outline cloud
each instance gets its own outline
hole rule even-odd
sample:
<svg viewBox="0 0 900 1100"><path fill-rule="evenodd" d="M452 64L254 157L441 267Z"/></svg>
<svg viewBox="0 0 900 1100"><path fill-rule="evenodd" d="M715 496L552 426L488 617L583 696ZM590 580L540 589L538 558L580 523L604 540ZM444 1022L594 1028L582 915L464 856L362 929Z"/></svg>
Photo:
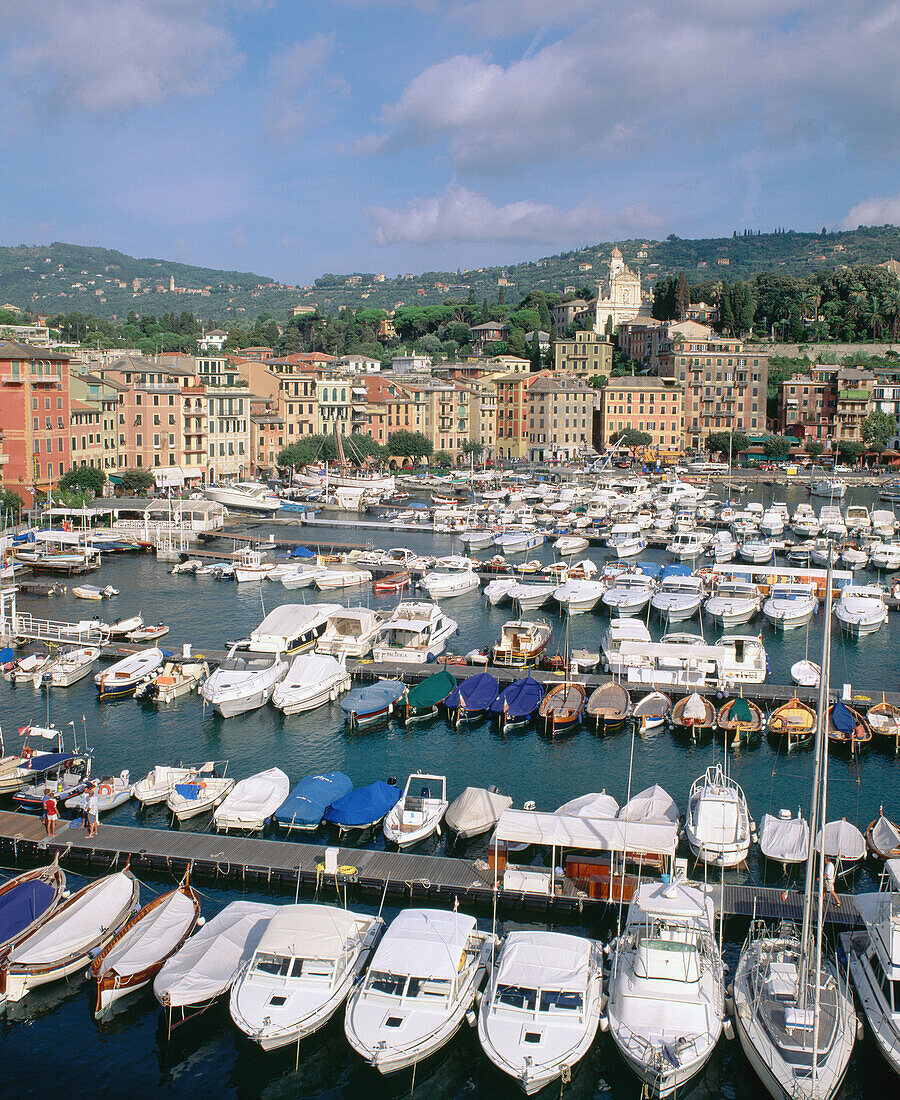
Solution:
<svg viewBox="0 0 900 1100"><path fill-rule="evenodd" d="M498 206L484 195L454 184L438 197L414 199L401 209L370 207L367 212L371 226L371 238L377 245L493 242L516 243L562 243L600 238L622 232L643 233L658 229L663 223L660 217L638 203L620 210L610 210L588 201L568 210L548 204L520 201Z"/></svg>
<svg viewBox="0 0 900 1100"><path fill-rule="evenodd" d="M7 46L0 60L7 81L23 100L24 107L41 115L67 113L73 109L96 115L109 115L149 106L167 99L206 94L228 77L243 63L230 35L221 25L221 10L233 6L222 0L42 0L14 0L4 15Z"/></svg>
<svg viewBox="0 0 900 1100"><path fill-rule="evenodd" d="M349 93L350 86L342 77L325 74L325 68L335 48L336 38L334 34L317 33L307 41L298 41L274 56L269 67L270 87L265 122L268 132L282 141L289 141L311 126L314 121L322 121L327 115L327 103Z"/></svg>
<svg viewBox="0 0 900 1100"><path fill-rule="evenodd" d="M857 204L850 210L841 222L841 228L845 230L853 230L862 225L876 226L887 224L900 224L900 194L888 197L872 197Z"/></svg>

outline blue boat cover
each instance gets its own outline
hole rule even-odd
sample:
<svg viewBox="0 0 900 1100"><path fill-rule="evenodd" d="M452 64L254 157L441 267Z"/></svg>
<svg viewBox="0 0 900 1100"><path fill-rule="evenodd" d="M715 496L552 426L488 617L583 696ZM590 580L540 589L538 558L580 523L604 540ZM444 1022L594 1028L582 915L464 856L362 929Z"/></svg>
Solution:
<svg viewBox="0 0 900 1100"><path fill-rule="evenodd" d="M839 700L835 702L832 711L832 722L836 729L842 733L847 734L852 734L856 725L856 720L854 716L844 703Z"/></svg>
<svg viewBox="0 0 900 1100"><path fill-rule="evenodd" d="M457 710L460 706L470 711L481 711L490 708L498 696L499 688L497 680L490 673L481 673L464 681L451 691L445 700L446 707L451 710Z"/></svg>
<svg viewBox="0 0 900 1100"><path fill-rule="evenodd" d="M663 567L659 563L650 561L636 563L636 567L640 572L649 577L656 579L660 576Z"/></svg>
<svg viewBox="0 0 900 1100"><path fill-rule="evenodd" d="M175 784L175 791L178 795L187 800L197 800L201 789L198 783L190 784Z"/></svg>
<svg viewBox="0 0 900 1100"><path fill-rule="evenodd" d="M692 575L692 571L691 567L680 563L670 563L663 566L660 576L660 580L672 576L688 576Z"/></svg>
<svg viewBox="0 0 900 1100"><path fill-rule="evenodd" d="M376 714L385 709L390 704L400 699L406 691L406 686L400 681L388 680L369 685L351 691L340 700L341 709L346 713L361 716Z"/></svg>
<svg viewBox="0 0 900 1100"><path fill-rule="evenodd" d="M48 882L41 880L29 880L18 885L0 897L0 944L6 943L15 937L46 911L52 903L55 896L55 890Z"/></svg>
<svg viewBox="0 0 900 1100"><path fill-rule="evenodd" d="M35 540L34 533L29 531L23 534L12 535L12 543L18 545L23 543L34 542Z"/></svg>
<svg viewBox="0 0 900 1100"><path fill-rule="evenodd" d="M324 820L345 827L358 827L378 823L402 797L402 791L397 787L379 780L367 786L352 791L329 806L324 813Z"/></svg>
<svg viewBox="0 0 900 1100"><path fill-rule="evenodd" d="M276 822L300 828L312 828L321 822L324 812L332 803L350 793L353 788L352 781L342 772L331 772L304 777L294 788L273 816Z"/></svg>
<svg viewBox="0 0 900 1100"><path fill-rule="evenodd" d="M528 675L507 686L492 704L490 710L497 715L505 713L507 720L513 720L530 716L536 711L543 698L543 686L535 679Z"/></svg>
<svg viewBox="0 0 900 1100"><path fill-rule="evenodd" d="M288 556L291 558L301 558L306 559L315 557L315 553L303 546L298 546L292 550Z"/></svg>
<svg viewBox="0 0 900 1100"><path fill-rule="evenodd" d="M0 663L4 664L7 663L15 658L16 654L12 648L7 647L0 650Z"/></svg>

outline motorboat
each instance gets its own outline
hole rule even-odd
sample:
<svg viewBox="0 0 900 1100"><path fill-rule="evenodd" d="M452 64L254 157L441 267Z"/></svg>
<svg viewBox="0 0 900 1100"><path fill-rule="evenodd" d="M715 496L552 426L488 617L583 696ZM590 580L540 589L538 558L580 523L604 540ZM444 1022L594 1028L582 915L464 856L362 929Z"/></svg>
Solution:
<svg viewBox="0 0 900 1100"><path fill-rule="evenodd" d="M810 495L832 499L840 499L845 495L847 486L845 482L838 477L828 475L824 473L816 473L810 479L809 491Z"/></svg>
<svg viewBox="0 0 900 1100"><path fill-rule="evenodd" d="M264 1050L274 1050L297 1043L323 1026L340 1008L355 983L361 979L384 926L383 919L323 904L297 904L280 907L263 932L254 954L232 986L229 997L229 1014L237 1027Z"/></svg>
<svg viewBox="0 0 900 1100"><path fill-rule="evenodd" d="M537 713L544 696L543 684L529 675L515 681L502 689L490 707L492 715L496 715L499 721L501 734L511 729L525 725Z"/></svg>
<svg viewBox="0 0 900 1100"><path fill-rule="evenodd" d="M601 1018L603 955L600 943L580 937L547 931L512 931L507 935L493 964L478 1016L478 1036L483 1051L493 1064L513 1079L530 1096L572 1070L591 1047Z"/></svg>
<svg viewBox="0 0 900 1100"><path fill-rule="evenodd" d="M792 531L800 538L814 538L819 535L821 528L814 511L810 505L804 503L798 505L793 514L791 521Z"/></svg>
<svg viewBox="0 0 900 1100"><path fill-rule="evenodd" d="M83 972L94 956L114 938L139 901L139 884L128 869L92 881L57 907L54 912L5 956L0 967L2 986L1 1002L16 1003L35 988Z"/></svg>
<svg viewBox="0 0 900 1100"><path fill-rule="evenodd" d="M271 768L255 774L237 783L213 812L213 826L219 831L237 830L249 832L262 830L290 793L290 779L281 769Z"/></svg>
<svg viewBox="0 0 900 1100"><path fill-rule="evenodd" d="M351 779L342 772L329 772L304 777L292 790L272 816L276 826L289 830L314 831L320 826L325 812L332 803L350 793L353 788Z"/></svg>
<svg viewBox="0 0 900 1100"><path fill-rule="evenodd" d="M743 864L749 851L751 840L755 839L755 826L750 816L745 796L740 786L724 772L721 764L715 764L692 784L685 822L685 835L695 859L719 867L736 867Z"/></svg>
<svg viewBox="0 0 900 1100"><path fill-rule="evenodd" d="M637 523L614 524L606 541L606 545L609 549L614 550L618 559L626 559L639 555L646 547L647 543L641 528Z"/></svg>
<svg viewBox="0 0 900 1100"><path fill-rule="evenodd" d="M657 1098L673 1096L700 1072L719 1040L725 1020L723 964L715 933L715 914L712 900L702 889L680 881L641 884L630 901L624 932L612 943L606 1024L622 1057L643 1084L646 1096Z"/></svg>
<svg viewBox="0 0 900 1100"><path fill-rule="evenodd" d="M611 619L601 639L601 648L604 669L613 674L627 673L622 651L623 644L635 642L642 644L651 642L651 636L648 627L637 618Z"/></svg>
<svg viewBox="0 0 900 1100"><path fill-rule="evenodd" d="M212 810L224 800L236 784L232 777L211 775L186 778L183 782L176 782L166 799L167 807L179 822L190 819Z"/></svg>
<svg viewBox="0 0 900 1100"><path fill-rule="evenodd" d="M669 624L688 620L698 613L705 593L702 578L691 575L671 575L662 577L659 587L650 599L651 607Z"/></svg>
<svg viewBox="0 0 900 1100"><path fill-rule="evenodd" d="M234 644L225 658L199 689L199 695L225 719L262 707L271 697L275 687L286 676L289 669L288 659L282 651L256 647L251 640Z"/></svg>
<svg viewBox="0 0 900 1100"><path fill-rule="evenodd" d="M720 580L713 594L706 601L704 608L707 614L727 628L747 623L757 614L762 603L762 597L756 585L749 582L734 580Z"/></svg>
<svg viewBox="0 0 900 1100"><path fill-rule="evenodd" d="M830 504L822 506L819 513L819 521L825 541L831 540L836 541L841 541L845 539L848 533L846 523L839 507L835 505ZM822 560L821 565L827 565L827 560Z"/></svg>
<svg viewBox="0 0 900 1100"><path fill-rule="evenodd" d="M60 867L57 856L49 866L29 870L4 882L0 888L0 957L10 951L19 943L25 939L53 914L66 895L66 875Z"/></svg>
<svg viewBox="0 0 900 1100"><path fill-rule="evenodd" d="M408 1068L438 1051L454 1035L473 1006L487 975L495 940L490 933L478 930L474 917L432 909L406 909L395 918L379 943L364 981L355 988L348 999L344 1028L349 1045L367 1062L386 1076Z"/></svg>
<svg viewBox="0 0 900 1100"><path fill-rule="evenodd" d="M184 560L174 565L170 572L173 575L194 575L202 568L204 563L201 559L194 558Z"/></svg>
<svg viewBox="0 0 900 1100"><path fill-rule="evenodd" d="M341 833L354 829L364 830L380 824L388 812L402 797L402 791L394 785L379 780L367 786L354 789L344 796L334 801L325 811L323 817L324 821L336 825Z"/></svg>
<svg viewBox="0 0 900 1100"><path fill-rule="evenodd" d="M813 583L794 582L796 583L772 583L768 597L763 604L763 613L776 630L786 630L798 628L807 625L818 608L817 586Z"/></svg>
<svg viewBox="0 0 900 1100"><path fill-rule="evenodd" d="M42 677L42 682L57 687L67 687L89 676L94 663L100 658L101 649L97 646L83 646L81 647L70 647L61 651L47 671Z"/></svg>
<svg viewBox="0 0 900 1100"><path fill-rule="evenodd" d="M508 599L517 606L520 613L541 608L553 598L557 585L553 583L525 583L518 581L508 589Z"/></svg>
<svg viewBox="0 0 900 1100"><path fill-rule="evenodd" d="M455 724L475 720L489 710L499 695L499 686L497 680L489 673L484 672L470 677L458 684L451 691L444 700L444 705Z"/></svg>
<svg viewBox="0 0 900 1100"><path fill-rule="evenodd" d="M717 726L731 744L736 745L747 743L760 736L766 725L766 716L756 703L741 696L727 700L719 709L717 716Z"/></svg>
<svg viewBox="0 0 900 1100"><path fill-rule="evenodd" d="M503 811L511 807L513 801L510 796L501 794L496 788L467 787L449 806L444 814L444 824L461 840L467 840L485 834L495 827Z"/></svg>
<svg viewBox="0 0 900 1100"><path fill-rule="evenodd" d="M552 736L571 729L580 722L586 701L586 692L583 684L573 681L565 681L550 688L545 695L538 709L538 713L546 732Z"/></svg>
<svg viewBox="0 0 900 1100"><path fill-rule="evenodd" d="M874 569L886 572L892 572L900 569L900 544L888 543L875 543L870 546L869 553L869 563Z"/></svg>
<svg viewBox="0 0 900 1100"><path fill-rule="evenodd" d="M170 631L169 625L160 622L154 625L144 625L138 629L129 633L127 637L130 642L138 643L142 643L156 640L167 635Z"/></svg>
<svg viewBox="0 0 900 1100"><path fill-rule="evenodd" d="M236 482L231 484L211 485L205 486L202 491L203 496L222 505L228 511L239 511L271 516L281 508L281 499L264 485L253 482Z"/></svg>
<svg viewBox="0 0 900 1100"><path fill-rule="evenodd" d="M239 549L231 555L232 577L238 584L258 582L267 579L275 573L276 563L269 561L260 550L247 546Z"/></svg>
<svg viewBox="0 0 900 1100"><path fill-rule="evenodd" d="M4 673L5 677L13 683L25 683L30 682L36 686L40 685L45 673L50 673L55 659L49 654L32 653L16 660L8 671Z"/></svg>
<svg viewBox="0 0 900 1100"><path fill-rule="evenodd" d="M123 769L120 774L96 777L91 780L88 788L63 800L63 805L68 809L83 809L90 790L95 793L98 813L102 814L121 805L130 800L133 794L133 785L130 780L129 769Z"/></svg>
<svg viewBox="0 0 900 1100"><path fill-rule="evenodd" d="M760 521L759 527L762 534L769 538L776 538L782 535L785 529L785 521L783 511L773 505L765 511Z"/></svg>
<svg viewBox="0 0 900 1100"><path fill-rule="evenodd" d="M305 653L294 657L284 678L275 685L271 698L272 704L287 715L300 713L315 709L337 698L351 687L351 678L346 668L345 660L318 653Z"/></svg>
<svg viewBox="0 0 900 1100"><path fill-rule="evenodd" d="M406 685L399 680L380 679L374 683L353 689L340 700L340 707L352 725L362 725L390 717L405 697L406 693Z"/></svg>
<svg viewBox="0 0 900 1100"><path fill-rule="evenodd" d="M565 581L553 590L553 598L568 615L591 612L607 590L602 582L588 579L571 579Z"/></svg>
<svg viewBox="0 0 900 1100"><path fill-rule="evenodd" d="M362 606L353 608L342 608L329 615L324 629L316 644L316 652L335 656L344 655L348 657L361 658L367 655L383 633L385 620L380 612Z"/></svg>
<svg viewBox="0 0 900 1100"><path fill-rule="evenodd" d="M91 962L88 975L96 984L95 1016L99 1017L120 999L149 985L161 969L166 960L182 946L196 926L200 915L200 900L185 880L177 889L156 897L128 920L115 937Z"/></svg>
<svg viewBox="0 0 900 1100"><path fill-rule="evenodd" d="M815 734L817 718L814 710L796 697L776 708L770 715L767 728L772 736L783 741L789 752L792 748L810 744Z"/></svg>
<svg viewBox="0 0 900 1100"><path fill-rule="evenodd" d="M132 789L133 796L144 806L156 805L165 802L177 784L189 783L212 773L216 765L211 760L195 766L177 766L157 765L142 779L135 783Z"/></svg>
<svg viewBox="0 0 900 1100"><path fill-rule="evenodd" d="M541 546L545 540L545 535L541 532L527 529L521 530L508 530L494 536L493 543L499 547L504 554L523 553Z"/></svg>
<svg viewBox="0 0 900 1100"><path fill-rule="evenodd" d="M457 622L442 612L439 606L433 603L403 601L398 604L385 626L384 634L373 650L373 660L413 664L423 664L439 656L445 649L448 641L458 630Z"/></svg>
<svg viewBox="0 0 900 1100"><path fill-rule="evenodd" d="M327 572L327 567L319 564L296 565L291 569L280 574L278 579L284 588L292 591L311 587L319 576Z"/></svg>
<svg viewBox="0 0 900 1100"><path fill-rule="evenodd" d="M670 697L659 691L651 691L635 703L632 710L632 718L638 729L643 732L658 728L663 725L671 713L672 705Z"/></svg>
<svg viewBox="0 0 900 1100"><path fill-rule="evenodd" d="M180 659L166 661L156 675L144 680L135 691L135 698L161 704L168 704L198 688L208 677L210 673L209 665L202 659Z"/></svg>
<svg viewBox="0 0 900 1100"><path fill-rule="evenodd" d="M570 650L569 661L571 671L575 674L595 672L599 666L601 658L600 650L586 647L577 647Z"/></svg>
<svg viewBox="0 0 900 1100"><path fill-rule="evenodd" d="M329 568L318 573L312 582L319 590L330 591L360 587L369 583L372 579L373 575L370 570L364 569L342 568Z"/></svg>
<svg viewBox="0 0 900 1100"><path fill-rule="evenodd" d="M623 685L615 681L609 681L595 688L587 700L585 710L587 716L593 720L598 733L611 733L623 729L631 712L631 703L629 693Z"/></svg>
<svg viewBox="0 0 900 1100"><path fill-rule="evenodd" d="M791 667L790 673L792 682L798 686L811 687L818 687L821 675L821 669L819 665L807 659L804 659L794 663Z"/></svg>
<svg viewBox="0 0 900 1100"><path fill-rule="evenodd" d="M780 863L785 867L806 862L809 850L810 836L809 824L799 812L795 818L788 809L780 809L777 815L765 814L762 819L759 834L760 849L765 858Z"/></svg>
<svg viewBox="0 0 900 1100"><path fill-rule="evenodd" d="M830 746L847 750L855 754L868 745L872 738L872 731L861 712L842 700L837 700L828 706L827 717L827 738Z"/></svg>
<svg viewBox="0 0 900 1100"><path fill-rule="evenodd" d="M495 532L486 528L465 531L460 534L461 541L471 550L477 550L486 548L494 543L495 536Z"/></svg>
<svg viewBox="0 0 900 1100"><path fill-rule="evenodd" d="M675 558L683 560L693 560L701 556L707 551L711 540L705 535L696 530L680 531L676 533L671 543L666 546L666 551Z"/></svg>
<svg viewBox="0 0 900 1100"><path fill-rule="evenodd" d="M405 848L424 840L436 832L440 834L440 823L449 805L446 795L446 777L415 772L408 777L401 799L388 812L383 822L383 832L387 841L401 848ZM437 787L437 793L432 792Z"/></svg>
<svg viewBox="0 0 900 1100"><path fill-rule="evenodd" d="M712 702L696 690L679 699L672 708L671 721L674 728L688 735L695 741L699 741L715 728L717 712Z"/></svg>
<svg viewBox="0 0 900 1100"><path fill-rule="evenodd" d="M738 547L739 555L743 561L753 564L764 564L772 561L775 549L773 543L764 540L748 539L741 542Z"/></svg>
<svg viewBox="0 0 900 1100"><path fill-rule="evenodd" d="M893 740L895 753L900 751L900 707L888 702L883 696L882 702L873 704L869 707L866 717L869 726L876 737Z"/></svg>
<svg viewBox="0 0 900 1100"><path fill-rule="evenodd" d="M711 547L715 562L722 564L733 561L738 549L738 545L732 534L726 530L720 530L715 533Z"/></svg>
<svg viewBox="0 0 900 1100"><path fill-rule="evenodd" d="M95 674L94 679L101 700L123 696L133 693L137 686L146 678L153 675L165 661L165 655L158 646L127 656L101 672Z"/></svg>
<svg viewBox="0 0 900 1100"><path fill-rule="evenodd" d="M407 693L405 703L405 719L407 723L434 717L438 712L439 705L444 702L457 685L456 678L445 668L411 686Z"/></svg>
<svg viewBox="0 0 900 1100"><path fill-rule="evenodd" d="M655 581L643 573L619 573L611 586L602 595L601 602L611 616L626 617L640 615L650 601L655 589Z"/></svg>
<svg viewBox="0 0 900 1100"><path fill-rule="evenodd" d="M617 816L620 821L641 822L661 824L678 825L681 819L679 808L669 794L660 785L653 785L632 796L620 809Z"/></svg>
<svg viewBox="0 0 900 1100"><path fill-rule="evenodd" d="M140 614L130 616L122 617L109 624L100 624L100 628L106 632L110 638L125 638L132 632L141 628L144 624L143 616Z"/></svg>
<svg viewBox="0 0 900 1100"><path fill-rule="evenodd" d="M865 585L849 584L842 588L839 598L834 607L834 614L843 631L853 637L861 637L875 633L888 621L888 610L884 597L884 592L879 585Z"/></svg>
<svg viewBox="0 0 900 1100"><path fill-rule="evenodd" d="M438 558L434 571L426 573L419 584L433 600L458 596L474 590L480 586L480 579L474 570L470 559L459 557Z"/></svg>
<svg viewBox="0 0 900 1100"><path fill-rule="evenodd" d="M487 602L493 607L509 600L513 590L519 587L519 581L513 577L498 577L488 582L484 589L484 596Z"/></svg>
<svg viewBox="0 0 900 1100"><path fill-rule="evenodd" d="M72 587L71 591L74 596L78 598L99 601L119 594L118 590L110 585L102 588L92 585L87 584Z"/></svg>
<svg viewBox="0 0 900 1100"><path fill-rule="evenodd" d="M533 666L549 644L552 634L552 627L548 622L541 620L532 621L519 619L510 621L503 625L499 640L494 646L491 653L493 664L500 666L525 668Z"/></svg>
<svg viewBox="0 0 900 1100"><path fill-rule="evenodd" d="M553 546L555 553L561 557L569 557L579 553L589 547L589 540L581 536L571 535L565 535L557 539Z"/></svg>
<svg viewBox="0 0 900 1100"><path fill-rule="evenodd" d="M159 1002L166 1010L169 1026L173 1026L173 1014L178 1013L174 1026L201 1013L229 991L234 981L252 957L266 928L279 909L277 905L243 900L231 902L195 932L162 966L153 981L153 992Z"/></svg>
<svg viewBox="0 0 900 1100"><path fill-rule="evenodd" d="M840 563L846 568L852 571L865 568L868 563L869 557L869 553L867 549L858 546L846 545L842 550L839 556Z"/></svg>

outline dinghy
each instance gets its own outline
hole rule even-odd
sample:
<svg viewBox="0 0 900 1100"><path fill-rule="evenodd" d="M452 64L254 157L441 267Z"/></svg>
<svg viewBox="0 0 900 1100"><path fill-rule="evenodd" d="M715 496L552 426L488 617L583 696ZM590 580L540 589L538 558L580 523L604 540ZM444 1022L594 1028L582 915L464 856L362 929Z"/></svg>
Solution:
<svg viewBox="0 0 900 1100"><path fill-rule="evenodd" d="M54 687L67 687L88 676L95 661L99 659L101 651L99 647L92 646L70 648L62 651L42 677L43 685L49 684Z"/></svg>
<svg viewBox="0 0 900 1100"><path fill-rule="evenodd" d="M437 714L439 705L443 703L456 686L457 682L454 676L445 668L410 687L407 693L405 704L406 708L405 718L407 723L430 718Z"/></svg>
<svg viewBox="0 0 900 1100"><path fill-rule="evenodd" d="M410 574L408 570L404 569L376 580L373 586L373 590L376 595L398 593L411 586L412 583Z"/></svg>
<svg viewBox="0 0 900 1100"><path fill-rule="evenodd" d="M512 797L502 794L494 788L467 787L449 806L444 817L445 825L455 833L460 840L467 840L490 831L498 822L503 811L512 806Z"/></svg>
<svg viewBox="0 0 900 1100"><path fill-rule="evenodd" d="M199 776L184 783L176 783L166 800L167 807L180 822L200 815L213 809L222 802L235 785L234 778L211 776L204 778Z"/></svg>
<svg viewBox="0 0 900 1100"><path fill-rule="evenodd" d="M567 681L550 688L540 705L538 713L543 721L545 730L548 734L553 735L570 729L580 722L586 699L586 692L583 684Z"/></svg>
<svg viewBox="0 0 900 1100"><path fill-rule="evenodd" d="M893 740L895 753L900 751L900 707L886 701L883 696L882 702L875 704L869 708L866 717L868 724L874 735L880 738L887 738Z"/></svg>
<svg viewBox="0 0 900 1100"><path fill-rule="evenodd" d="M173 791L176 783L185 783L212 772L215 766L213 762L206 762L200 765L186 767L182 766L171 767L163 765L156 766L141 780L134 785L132 792L135 798L145 806L163 803Z"/></svg>
<svg viewBox="0 0 900 1100"><path fill-rule="evenodd" d="M200 913L199 901L186 879L177 889L159 896L146 905L125 924L110 943L92 961L88 975L96 981L95 1017L99 1017L122 997L145 987L154 979L167 959L181 947L196 926Z"/></svg>
<svg viewBox="0 0 900 1100"><path fill-rule="evenodd" d="M5 882L0 888L0 955L5 954L26 938L51 916L63 899L66 887L66 876L59 866L58 855L50 866L27 871Z"/></svg>
<svg viewBox="0 0 900 1100"><path fill-rule="evenodd" d="M352 829L367 829L381 823L388 811L402 798L402 792L395 786L379 780L365 787L356 789L331 804L326 810L323 816L324 820L337 826L342 833Z"/></svg>
<svg viewBox="0 0 900 1100"><path fill-rule="evenodd" d="M824 852L825 858L834 861L838 874L850 869L866 857L866 841L860 831L845 819L829 822L816 835L816 850L820 853Z"/></svg>
<svg viewBox="0 0 900 1100"><path fill-rule="evenodd" d="M383 832L387 841L403 848L416 844L436 832L440 835L440 822L448 807L446 792L446 777L415 772L408 777L402 797L388 812L383 823ZM432 792L436 786L437 793Z"/></svg>
<svg viewBox="0 0 900 1100"><path fill-rule="evenodd" d="M837 700L828 707L827 733L829 744L834 747L849 751L856 754L872 740L872 732L865 719L859 711L840 700Z"/></svg>
<svg viewBox="0 0 900 1100"><path fill-rule="evenodd" d="M442 1048L456 1032L472 1007L485 979L495 939L490 933L479 931L473 917L431 909L407 909L393 920L376 950L364 982L353 991L348 1000L343 1030L352 1049L385 1076L411 1067Z"/></svg>
<svg viewBox="0 0 900 1100"><path fill-rule="evenodd" d="M163 663L165 656L158 646L126 657L94 676L94 681L101 699L119 697L132 693L143 680L155 672Z"/></svg>
<svg viewBox="0 0 900 1100"><path fill-rule="evenodd" d="M759 735L767 722L763 713L757 704L741 696L727 701L719 710L717 716L717 727L726 734L730 742L736 745L748 742Z"/></svg>
<svg viewBox="0 0 900 1100"><path fill-rule="evenodd" d="M790 810L781 809L776 817L766 813L762 819L759 837L760 848L765 858L781 863L786 869L787 865L805 863L809 853L810 831L808 823L799 813L796 817L792 816Z"/></svg>
<svg viewBox="0 0 900 1100"><path fill-rule="evenodd" d="M130 632L127 636L129 641L136 643L141 643L158 639L167 635L170 631L169 625L160 622L154 625L145 625L137 629Z"/></svg>
<svg viewBox="0 0 900 1100"><path fill-rule="evenodd" d="M135 691L135 698L165 704L190 693L207 679L210 673L209 667L205 660L166 661L161 670L154 676L144 681Z"/></svg>
<svg viewBox="0 0 900 1100"><path fill-rule="evenodd" d="M80 809L84 806L85 800L93 789L96 793L98 814L102 814L123 804L131 799L133 790L128 769L123 769L119 776L106 776L92 779L88 783L87 790L64 800L64 806L68 809Z"/></svg>
<svg viewBox="0 0 900 1100"><path fill-rule="evenodd" d="M596 688L587 700L586 711L587 715L594 720L597 733L610 733L623 729L632 708L628 691L617 681L610 681Z"/></svg>
<svg viewBox="0 0 900 1100"><path fill-rule="evenodd" d="M714 729L717 715L716 709L708 699L696 692L679 699L674 705L672 711L672 722L674 727L690 736L695 742L700 740Z"/></svg>
<svg viewBox="0 0 900 1100"><path fill-rule="evenodd" d="M820 682L821 672L820 666L814 662L804 659L793 664L790 671L792 682L799 686L810 687L818 687Z"/></svg>
<svg viewBox="0 0 900 1100"><path fill-rule="evenodd" d="M351 688L351 679L346 668L345 659L316 653L295 656L284 678L275 686L271 699L273 705L288 715L307 712L336 699Z"/></svg>
<svg viewBox="0 0 900 1100"><path fill-rule="evenodd" d="M353 791L352 782L343 772L330 772L305 777L293 789L273 815L273 820L279 827L289 830L313 831L318 828L328 807L334 802Z"/></svg>
<svg viewBox="0 0 900 1100"><path fill-rule="evenodd" d="M284 772L277 768L270 768L238 782L214 811L213 824L218 831L236 830L249 831L261 830L290 793L290 780Z"/></svg>
<svg viewBox="0 0 900 1100"><path fill-rule="evenodd" d="M340 702L341 709L347 716L351 725L363 725L393 715L395 707L401 704L407 690L405 684L398 680L380 680L375 683L351 690Z"/></svg>
<svg viewBox="0 0 900 1100"><path fill-rule="evenodd" d="M235 1025L264 1050L274 1050L298 1042L324 1025L344 1002L354 983L362 977L373 949L384 929L383 919L325 905L299 904L282 906L268 924L250 961L231 987L228 1010Z"/></svg>
<svg viewBox="0 0 900 1100"><path fill-rule="evenodd" d="M491 705L491 713L499 718L501 732L505 733L508 729L523 725L535 715L543 699L544 691L540 682L529 675L513 682L503 689Z"/></svg>
<svg viewBox="0 0 900 1100"><path fill-rule="evenodd" d="M491 708L499 693L498 681L490 673L480 673L465 680L456 686L445 699L444 704L452 721L458 725L462 722L475 720Z"/></svg>
<svg viewBox="0 0 900 1100"><path fill-rule="evenodd" d="M634 704L632 716L635 723L642 732L662 726L671 712L672 706L671 699L662 692L652 691Z"/></svg>
<svg viewBox="0 0 900 1100"><path fill-rule="evenodd" d="M794 747L809 744L814 738L816 726L816 712L810 707L795 697L793 699L775 709L769 717L768 726L769 733L785 742L788 751Z"/></svg>
<svg viewBox="0 0 900 1100"><path fill-rule="evenodd" d="M141 614L121 618L102 628L108 633L110 638L123 638L133 631L140 629L145 624Z"/></svg>
<svg viewBox="0 0 900 1100"><path fill-rule="evenodd" d="M884 815L882 806L878 818L869 825L866 832L866 843L869 850L876 858L883 860L896 859L900 858L900 830L896 824Z"/></svg>

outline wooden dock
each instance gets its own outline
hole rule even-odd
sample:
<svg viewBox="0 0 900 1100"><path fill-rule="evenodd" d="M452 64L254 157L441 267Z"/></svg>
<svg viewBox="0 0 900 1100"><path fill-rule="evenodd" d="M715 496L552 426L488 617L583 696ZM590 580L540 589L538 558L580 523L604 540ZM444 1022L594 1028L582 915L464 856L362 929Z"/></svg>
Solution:
<svg viewBox="0 0 900 1100"><path fill-rule="evenodd" d="M337 875L324 874L325 843L300 843L185 831L100 824L96 838L89 838L84 829L61 820L56 837L47 837L39 817L0 810L0 853L15 862L35 863L57 852L63 862L101 870L123 866L128 859L132 868L181 876L185 870L226 887L241 885L264 886L297 893L345 887L351 893L409 901L421 900L492 908L495 896L493 871L483 860L339 847ZM715 906L731 919L801 920L802 894L770 887L725 884L709 886ZM557 918L590 914L602 918L611 903L588 896L567 879L560 880L557 893L549 895L499 889L495 892L498 912L507 917L526 909ZM855 928L862 924L851 895L841 895L841 908L829 907L827 921L836 928Z"/></svg>

